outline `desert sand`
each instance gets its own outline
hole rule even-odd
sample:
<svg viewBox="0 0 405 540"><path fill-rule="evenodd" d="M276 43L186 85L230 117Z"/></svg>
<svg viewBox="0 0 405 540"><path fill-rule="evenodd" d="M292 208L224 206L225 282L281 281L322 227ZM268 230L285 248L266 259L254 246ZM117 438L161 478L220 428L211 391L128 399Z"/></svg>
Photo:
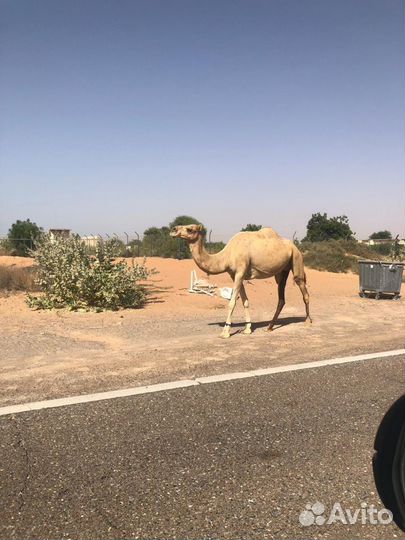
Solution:
<svg viewBox="0 0 405 540"><path fill-rule="evenodd" d="M306 269L313 325L304 325L305 309L299 289L289 277L286 292L286 305L273 332L267 333L265 329L274 312L277 302L277 286L274 279L247 282L246 289L250 302L254 334L247 336L242 334L244 315L240 300L236 307L231 339L222 340L218 337L226 316L227 301L219 296L196 295L188 292L191 271L196 269L199 276L220 287L232 285L229 275L205 276L191 260L148 258L146 265L159 271L147 284L150 290L149 301L143 309L108 312L31 311L26 304L24 292L0 296L0 404L5 404L120 388L190 377L295 363L348 355L402 348L405 323L404 300L360 298L358 294L358 276L353 274L335 274ZM26 266L33 264L32 258L0 257L0 264Z"/></svg>

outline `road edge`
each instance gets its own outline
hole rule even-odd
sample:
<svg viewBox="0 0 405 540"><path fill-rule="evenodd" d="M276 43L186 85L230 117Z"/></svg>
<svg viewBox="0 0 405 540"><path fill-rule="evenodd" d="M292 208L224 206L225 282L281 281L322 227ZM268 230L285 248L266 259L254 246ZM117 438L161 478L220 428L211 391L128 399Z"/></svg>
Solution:
<svg viewBox="0 0 405 540"><path fill-rule="evenodd" d="M37 410L67 406L106 400L153 393L190 387L236 380L263 376L302 370L343 364L377 359L405 355L405 349L397 349L395 350L322 360L292 364L285 366L281 366L265 368L242 372L236 372L210 376L201 377L193 379L185 379L151 385L135 387L111 391L102 392L31 402L0 407L0 416L4 416Z"/></svg>

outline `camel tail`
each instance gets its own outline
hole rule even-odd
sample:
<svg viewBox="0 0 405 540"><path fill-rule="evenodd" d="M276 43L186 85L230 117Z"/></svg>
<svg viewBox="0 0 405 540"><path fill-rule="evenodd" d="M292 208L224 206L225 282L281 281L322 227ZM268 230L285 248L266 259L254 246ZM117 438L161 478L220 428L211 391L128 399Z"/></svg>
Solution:
<svg viewBox="0 0 405 540"><path fill-rule="evenodd" d="M304 265L303 258L302 254L295 245L293 245L292 260L292 270L294 278L295 283L300 284L302 281L305 285L307 281Z"/></svg>

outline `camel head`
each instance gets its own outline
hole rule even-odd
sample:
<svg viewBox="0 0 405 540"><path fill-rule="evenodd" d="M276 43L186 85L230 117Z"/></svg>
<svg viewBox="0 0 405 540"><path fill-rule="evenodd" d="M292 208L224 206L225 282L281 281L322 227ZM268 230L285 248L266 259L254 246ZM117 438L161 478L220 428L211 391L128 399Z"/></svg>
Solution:
<svg viewBox="0 0 405 540"><path fill-rule="evenodd" d="M181 225L173 227L170 233L170 237L178 237L183 239L190 243L196 242L200 236L203 236L205 232L203 226L200 224L192 224L188 225Z"/></svg>

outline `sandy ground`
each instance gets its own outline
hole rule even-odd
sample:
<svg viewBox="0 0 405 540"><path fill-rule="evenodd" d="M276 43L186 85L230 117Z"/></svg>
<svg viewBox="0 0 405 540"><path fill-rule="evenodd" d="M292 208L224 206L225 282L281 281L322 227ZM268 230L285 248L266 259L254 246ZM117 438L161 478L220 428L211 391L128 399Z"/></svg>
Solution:
<svg viewBox="0 0 405 540"><path fill-rule="evenodd" d="M243 370L403 347L405 314L404 301L365 299L358 297L358 276L351 274L334 274L307 269L313 326L304 325L304 305L298 287L289 279L286 292L286 304L278 325L272 333L265 332L265 328L272 317L277 303L277 287L273 279L248 282L246 288L250 302L254 331L250 336L242 335L244 314L240 301L235 309L233 335L229 340L218 339L226 314L227 301L218 296L194 295L188 292L191 270L196 269L193 260L180 261L171 259L149 258L146 265L159 271L148 284L151 293L145 309L103 313L94 313L59 311L32 311L25 305L25 295L21 293L0 297L0 405L118 388L229 371ZM0 264L26 266L32 264L32 260L13 257L0 257ZM210 281L217 286L232 286L228 275L211 276ZM199 278L205 277L197 268Z"/></svg>

